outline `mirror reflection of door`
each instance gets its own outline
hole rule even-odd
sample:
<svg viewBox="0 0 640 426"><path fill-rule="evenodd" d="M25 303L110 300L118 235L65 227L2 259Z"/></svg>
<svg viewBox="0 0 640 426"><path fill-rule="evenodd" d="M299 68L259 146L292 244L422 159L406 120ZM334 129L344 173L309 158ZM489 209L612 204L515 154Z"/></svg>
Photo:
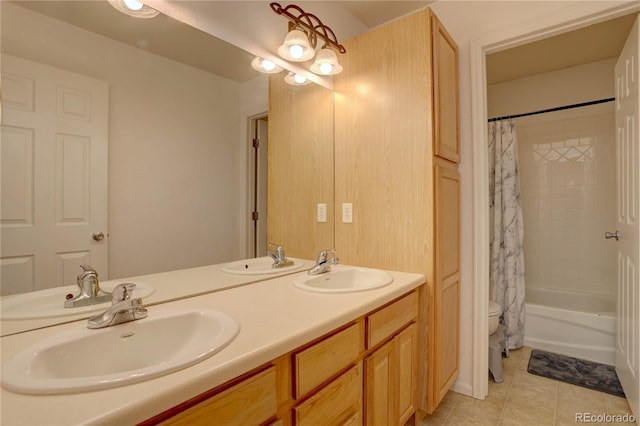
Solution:
<svg viewBox="0 0 640 426"><path fill-rule="evenodd" d="M90 264L103 274L101 278L106 279L108 271L107 188L108 100L108 86L106 82L9 55L2 54L2 83L3 93L1 155L2 185L1 229L2 233L1 294L7 295L73 284L82 264Z"/></svg>
<svg viewBox="0 0 640 426"><path fill-rule="evenodd" d="M268 159L267 155L268 141L268 115L264 114L251 119L253 156L253 168L250 172L252 185L252 221L253 223L251 235L252 257L258 257L265 256L267 252L267 180Z"/></svg>

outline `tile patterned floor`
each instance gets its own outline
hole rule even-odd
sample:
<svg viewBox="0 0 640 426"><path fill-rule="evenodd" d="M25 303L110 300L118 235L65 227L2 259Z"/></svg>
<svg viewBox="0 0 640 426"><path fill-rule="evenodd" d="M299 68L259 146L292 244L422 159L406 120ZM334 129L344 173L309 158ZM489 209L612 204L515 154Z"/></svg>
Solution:
<svg viewBox="0 0 640 426"><path fill-rule="evenodd" d="M626 399L604 393L530 374L526 371L532 348L525 348L511 351L509 358L503 358L504 379L503 383L498 384L489 378L489 396L483 401L453 392L449 392L436 411L421 422L420 426L443 425L488 425L549 426L576 425L576 413L588 413L592 415L623 415L631 412ZM616 423L599 423L603 424L618 424Z"/></svg>

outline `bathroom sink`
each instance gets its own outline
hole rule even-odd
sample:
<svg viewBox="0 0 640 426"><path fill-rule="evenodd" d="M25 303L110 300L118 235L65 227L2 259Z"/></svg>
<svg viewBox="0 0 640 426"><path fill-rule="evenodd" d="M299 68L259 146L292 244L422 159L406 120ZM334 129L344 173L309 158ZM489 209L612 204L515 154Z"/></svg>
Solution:
<svg viewBox="0 0 640 426"><path fill-rule="evenodd" d="M313 292L330 293L340 293L355 292L371 290L386 286L392 282L393 278L388 272L374 269L338 265L333 267L331 271L318 275L312 275L306 274L297 276L294 280L294 285L300 289Z"/></svg>
<svg viewBox="0 0 640 426"><path fill-rule="evenodd" d="M297 270L304 265L300 259L289 258L289 260L293 261L293 265L276 268L271 267L274 262L272 258L268 256L264 257L254 258L242 260L230 263L226 265L222 268L222 271L230 274L247 275L270 274Z"/></svg>
<svg viewBox="0 0 640 426"><path fill-rule="evenodd" d="M71 286L58 287L27 293L3 297L1 301L0 310L0 315L3 320L35 319L49 317L59 317L99 311L104 310L110 305L111 301L98 304L74 308L64 308L65 295L70 294L77 294L79 290L75 284ZM151 285L137 281L133 281L136 285L132 295L135 297L140 297L144 298L152 294L156 290ZM111 292L114 287L125 281L113 281L109 282L100 283L101 288L105 291Z"/></svg>
<svg viewBox="0 0 640 426"><path fill-rule="evenodd" d="M88 391L120 386L146 380L179 370L202 361L221 350L235 338L240 328L238 321L223 312L210 310L151 308L147 318L100 329L88 329L84 323L36 343L16 354L2 365L2 386L15 392L31 394L55 394Z"/></svg>

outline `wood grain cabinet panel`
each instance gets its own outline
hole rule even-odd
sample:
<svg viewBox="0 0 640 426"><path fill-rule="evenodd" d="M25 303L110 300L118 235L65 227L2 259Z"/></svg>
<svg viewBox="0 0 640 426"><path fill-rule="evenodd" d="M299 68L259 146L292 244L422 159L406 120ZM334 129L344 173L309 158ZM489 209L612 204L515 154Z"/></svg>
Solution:
<svg viewBox="0 0 640 426"><path fill-rule="evenodd" d="M417 290L394 302L367 316L366 320L367 332L367 348L371 348L390 337L407 324L412 321L417 317L418 307L418 295Z"/></svg>
<svg viewBox="0 0 640 426"><path fill-rule="evenodd" d="M341 203L353 203L354 221L346 224L335 220L335 246L343 263L383 269L399 270L424 274L427 283L419 291L420 317L418 321L419 351L417 408L432 413L458 374L458 347L452 343L458 338L459 258L458 204L459 178L455 184L446 171L436 176L436 163L447 163L455 170L460 159L458 112L459 105L458 48L432 11L424 9L375 28L343 43L348 53L340 59L345 70L334 77L335 99L335 183L336 217L340 217ZM388 331L371 330L367 323L367 348L374 348L384 342Z"/></svg>
<svg viewBox="0 0 640 426"><path fill-rule="evenodd" d="M434 151L435 155L457 163L459 159L458 92L458 79L457 46L434 14L431 18L432 37L434 108L433 107L434 123Z"/></svg>
<svg viewBox="0 0 640 426"><path fill-rule="evenodd" d="M295 376L294 397L298 399L340 372L356 361L362 349L361 336L361 322L358 322L299 352L294 354L294 370Z"/></svg>
<svg viewBox="0 0 640 426"><path fill-rule="evenodd" d="M394 343L397 385L395 387L397 414L397 421L399 425L403 425L415 414L416 406L417 376L418 348L418 341L417 326L414 322L394 338Z"/></svg>
<svg viewBox="0 0 640 426"><path fill-rule="evenodd" d="M365 359L365 423L367 426L388 425L392 425L395 414L393 392L394 394L394 375L395 371L394 352L394 341L389 341Z"/></svg>
<svg viewBox="0 0 640 426"><path fill-rule="evenodd" d="M416 409L417 359L417 323L412 323L392 339L365 358L365 425L370 426L386 425L391 426L402 426L412 417Z"/></svg>
<svg viewBox="0 0 640 426"><path fill-rule="evenodd" d="M361 363L353 367L296 407L293 407L295 426L336 426L360 424L362 416L362 384Z"/></svg>
<svg viewBox="0 0 640 426"><path fill-rule="evenodd" d="M434 315L432 322L432 339L431 344L434 349L437 362L433 367L432 373L433 385L431 398L434 409L445 395L457 377L458 371L459 318L460 274L459 268L460 260L459 224L460 204L460 176L455 165L445 160L438 160L435 164L436 200L435 209L436 237L435 276L433 297Z"/></svg>
<svg viewBox="0 0 640 426"><path fill-rule="evenodd" d="M195 426L199 425L242 426L261 425L277 414L276 370L273 366L266 370L251 377L172 417L162 423L164 425L174 425Z"/></svg>

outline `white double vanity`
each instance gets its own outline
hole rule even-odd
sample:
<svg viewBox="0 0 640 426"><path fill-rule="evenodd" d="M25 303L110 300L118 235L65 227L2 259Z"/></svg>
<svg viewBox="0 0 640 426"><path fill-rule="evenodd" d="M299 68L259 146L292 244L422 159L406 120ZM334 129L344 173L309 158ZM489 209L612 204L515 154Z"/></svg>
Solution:
<svg viewBox="0 0 640 426"><path fill-rule="evenodd" d="M356 401L343 410L330 401L326 403L339 415L347 413L360 422L367 407L362 371L380 348L414 326L417 319L417 293L414 289L425 282L422 275L336 265L331 271L318 275L306 274L314 262L296 259L296 268L276 273L243 274L224 272L234 268L260 270L256 263L215 265L130 278L102 283L106 289L124 281L144 284L143 291L153 291L143 298L149 315L145 318L95 330L86 329L86 312L65 317L12 319L2 318L2 412L0 422L8 425L177 423L209 418L246 423L277 422L303 424L312 422L332 386L343 389L341 401ZM250 403L241 410L233 409L234 397ZM2 298L3 306L20 295Z"/></svg>

